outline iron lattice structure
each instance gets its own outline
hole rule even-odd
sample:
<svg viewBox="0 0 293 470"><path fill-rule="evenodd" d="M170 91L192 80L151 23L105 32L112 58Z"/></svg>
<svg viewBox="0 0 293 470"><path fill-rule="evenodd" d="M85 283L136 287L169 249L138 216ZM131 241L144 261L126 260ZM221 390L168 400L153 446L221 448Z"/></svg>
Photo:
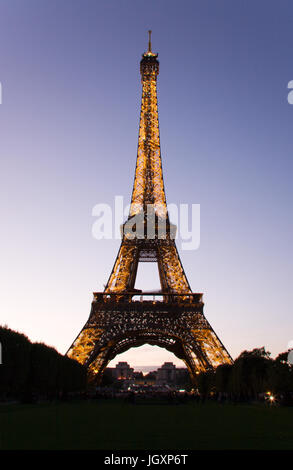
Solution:
<svg viewBox="0 0 293 470"><path fill-rule="evenodd" d="M124 223L121 245L113 268L104 291L100 293L94 293L90 316L85 325L66 354L87 366L90 375L99 380L107 365L117 354L146 343L161 346L172 352L185 363L194 382L198 372L212 369L221 364L232 363L232 359L203 314L202 294L192 292L183 268L174 240L175 228L170 222L166 202L162 170L157 98L157 77L159 73L158 54L152 53L150 37L148 51L143 54L140 64L142 83L142 96L137 158L133 190L128 220ZM157 294L139 291L134 287L139 262L155 261L158 266L161 288ZM139 235L132 229L141 223L142 231ZM153 211L150 218L150 206Z"/></svg>

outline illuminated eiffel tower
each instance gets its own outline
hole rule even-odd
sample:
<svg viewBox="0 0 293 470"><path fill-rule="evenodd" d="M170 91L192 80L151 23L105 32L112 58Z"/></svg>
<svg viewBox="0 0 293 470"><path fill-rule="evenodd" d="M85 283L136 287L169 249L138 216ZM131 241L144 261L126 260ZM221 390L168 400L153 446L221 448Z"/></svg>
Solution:
<svg viewBox="0 0 293 470"><path fill-rule="evenodd" d="M87 366L90 376L99 380L108 363L117 355L131 348L147 343L165 348L184 361L194 382L198 372L213 369L219 365L232 363L232 359L203 314L202 294L192 292L179 257L174 238L174 226L170 224L165 195L161 161L157 98L157 77L159 73L158 54L152 53L151 42L151 32L149 32L149 40L148 51L143 54L140 66L142 81L142 95L137 160L129 217L123 226L122 242L115 263L104 292L95 293L89 318L78 336L68 351L68 356ZM158 266L161 288L157 294L139 291L134 289L138 262L156 262Z"/></svg>

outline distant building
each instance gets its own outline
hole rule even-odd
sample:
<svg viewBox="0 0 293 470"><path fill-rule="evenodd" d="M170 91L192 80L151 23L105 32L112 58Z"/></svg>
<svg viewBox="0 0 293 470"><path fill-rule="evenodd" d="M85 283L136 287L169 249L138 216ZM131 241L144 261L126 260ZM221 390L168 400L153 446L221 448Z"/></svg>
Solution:
<svg viewBox="0 0 293 470"><path fill-rule="evenodd" d="M190 381L190 376L189 372L187 368L181 367L183 368L176 368L176 385L179 386L179 385L183 386L189 383Z"/></svg>
<svg viewBox="0 0 293 470"><path fill-rule="evenodd" d="M126 362L120 362L113 368L108 368L108 369L111 373L112 377L118 380L130 380L134 378L134 369L130 367L128 363Z"/></svg>
<svg viewBox="0 0 293 470"><path fill-rule="evenodd" d="M137 381L134 383L137 383L143 385L151 386L156 384L157 371L152 371L143 376L143 377L141 381Z"/></svg>
<svg viewBox="0 0 293 470"><path fill-rule="evenodd" d="M116 371L116 378L119 379L128 379L128 380L133 378L133 375L134 369L130 367L128 363L126 362L119 362L116 366L114 370Z"/></svg>
<svg viewBox="0 0 293 470"><path fill-rule="evenodd" d="M158 369L157 373L156 384L161 385L173 385L177 384L178 385L183 383L187 383L189 379L189 374L187 368L178 368L171 362L165 362L162 367Z"/></svg>
<svg viewBox="0 0 293 470"><path fill-rule="evenodd" d="M144 383L144 377L142 372L134 372L133 376L134 380L134 383L137 385L143 385Z"/></svg>
<svg viewBox="0 0 293 470"><path fill-rule="evenodd" d="M174 384L176 381L176 366L171 362L165 362L162 366L162 367L158 369L157 374L156 383L159 385L170 384Z"/></svg>
<svg viewBox="0 0 293 470"><path fill-rule="evenodd" d="M166 362L156 371L152 371L145 375L141 372L134 372L134 369L126 362L120 362L114 367L106 369L114 380L123 380L124 386L126 387L132 384L144 386L161 385L174 385L179 386L188 383L189 379L189 374L187 368L178 368L171 362Z"/></svg>

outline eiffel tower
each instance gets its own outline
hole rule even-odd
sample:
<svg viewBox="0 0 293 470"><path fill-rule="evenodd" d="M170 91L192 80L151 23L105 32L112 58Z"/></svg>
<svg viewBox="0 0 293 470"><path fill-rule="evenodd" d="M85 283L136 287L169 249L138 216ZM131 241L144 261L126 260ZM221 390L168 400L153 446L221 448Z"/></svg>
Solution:
<svg viewBox="0 0 293 470"><path fill-rule="evenodd" d="M117 355L133 347L137 347L147 343L165 348L173 353L185 363L195 384L198 372L215 369L219 365L232 363L231 357L203 314L202 293L193 293L186 276L174 241L176 228L170 223L164 187L161 160L157 97L157 77L159 73L158 54L152 53L151 40L151 31L149 31L148 51L143 54L140 66L142 85L142 93L138 147L134 183L128 220L123 224L122 239L120 248L110 276L103 292L95 292L88 320L67 353L67 355L85 365L91 378L99 381L108 363ZM158 266L161 290L156 293L139 291L134 287L139 262L156 262Z"/></svg>

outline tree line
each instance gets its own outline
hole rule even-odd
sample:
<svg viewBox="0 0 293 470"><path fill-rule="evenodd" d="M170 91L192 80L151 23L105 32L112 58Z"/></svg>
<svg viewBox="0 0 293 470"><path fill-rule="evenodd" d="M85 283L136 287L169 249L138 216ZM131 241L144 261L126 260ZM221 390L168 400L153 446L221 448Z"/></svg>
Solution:
<svg viewBox="0 0 293 470"><path fill-rule="evenodd" d="M289 404L293 404L293 367L288 361L288 352L281 353L274 359L270 358L270 353L263 347L254 349L251 351L243 351L232 365L219 365L215 371L210 371L198 374L198 388L199 392L203 398L214 397L220 400L243 401L248 401L275 397L284 403Z"/></svg>
<svg viewBox="0 0 293 470"><path fill-rule="evenodd" d="M78 393L86 391L87 381L87 369L74 360L60 354L53 348L41 343L32 343L25 335L12 330L6 327L0 327L0 400L17 399L15 400L29 401L35 398L53 399L64 397L70 393ZM293 367L288 361L288 352L281 353L274 359L270 358L270 353L263 348L257 348L250 351L243 351L232 365L221 365L215 370L200 373L197 377L197 387L202 399L213 397L219 400L240 401L249 401L276 395L286 404L293 404ZM104 373L103 382L112 382Z"/></svg>
<svg viewBox="0 0 293 470"><path fill-rule="evenodd" d="M69 393L74 392L80 392L84 390L86 386L86 369L76 361L60 354L53 348L41 343L32 343L25 335L12 330L6 327L0 327L1 358L0 371L0 400L14 399L28 401L42 397L46 399L50 399L64 397Z"/></svg>

